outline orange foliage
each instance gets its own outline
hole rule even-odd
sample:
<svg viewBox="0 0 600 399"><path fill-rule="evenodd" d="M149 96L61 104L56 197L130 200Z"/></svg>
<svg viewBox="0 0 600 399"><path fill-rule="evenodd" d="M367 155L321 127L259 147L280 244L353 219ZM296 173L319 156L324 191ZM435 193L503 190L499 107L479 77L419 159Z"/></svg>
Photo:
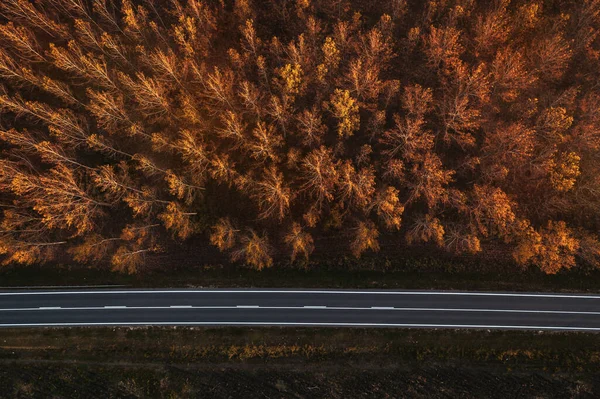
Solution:
<svg viewBox="0 0 600 399"><path fill-rule="evenodd" d="M312 237L309 233L305 232L302 228L298 223L294 223L290 231L285 237L285 241L292 249L291 260L294 261L299 254L302 254L307 261L314 248L314 242Z"/></svg>
<svg viewBox="0 0 600 399"><path fill-rule="evenodd" d="M286 255L308 259L328 234L339 248L351 237L349 252L358 257L367 250L378 251L380 230L408 244L432 245L452 253L474 254L499 243L511 249L517 264L533 264L550 274L582 264L599 267L600 162L599 13L598 1L455 1L250 1L143 1L7 0L0 2L0 193L2 200L0 251L3 263L36 263L70 255L74 261L106 263L123 272L141 271L148 256L187 239L212 244L235 260L262 270Z"/></svg>
<svg viewBox="0 0 600 399"><path fill-rule="evenodd" d="M264 268L272 266L273 262L271 255L272 250L268 238L264 235L259 235L253 230L249 230L248 232L240 237L240 242L239 247L232 252L232 260L236 261L243 260L248 265L260 270Z"/></svg>
<svg viewBox="0 0 600 399"><path fill-rule="evenodd" d="M357 227L354 230L354 237L350 244L350 249L353 255L357 258L359 258L363 252L369 249L375 252L378 252L380 248L378 241L379 233L377 229L372 222L359 222Z"/></svg>
<svg viewBox="0 0 600 399"><path fill-rule="evenodd" d="M547 225L538 232L529 227L524 232L521 241L514 254L515 258L519 263L524 264L531 262L537 265L545 272L549 274L554 274L563 269L567 269L572 268L575 264L575 256L579 248L579 240L573 237L573 233L566 225L563 221L555 222L549 221Z"/></svg>

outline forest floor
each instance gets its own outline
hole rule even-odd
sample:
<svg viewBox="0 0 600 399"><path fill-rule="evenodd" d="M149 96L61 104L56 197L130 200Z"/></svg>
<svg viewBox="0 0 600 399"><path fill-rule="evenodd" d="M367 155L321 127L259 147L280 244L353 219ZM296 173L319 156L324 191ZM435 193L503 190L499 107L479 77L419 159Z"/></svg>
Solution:
<svg viewBox="0 0 600 399"><path fill-rule="evenodd" d="M172 398L183 397L308 398L317 397L340 398L371 398L420 397L424 398L593 397L600 395L600 377L597 372L600 361L600 341L595 334L575 333L551 333L432 330L273 328L79 328L75 329L0 329L0 397L61 397L78 398L153 397Z"/></svg>
<svg viewBox="0 0 600 399"><path fill-rule="evenodd" d="M359 260L349 258L317 259L303 266L279 263L268 269L260 271L226 262L205 264L201 257L189 257L183 261L177 257L163 256L149 259L148 267L132 275L112 272L106 267L89 267L71 264L28 266L0 266L0 288L22 287L73 286L111 285L135 288L190 287L229 287L327 288L436 289L466 290L584 292L596 292L600 286L600 271L578 269L562 272L556 275L547 275L535 268L522 269L511 263L486 259L466 258L443 258L431 256L405 257L365 257Z"/></svg>
<svg viewBox="0 0 600 399"><path fill-rule="evenodd" d="M547 291L596 292L600 286L600 270L591 270L580 267L562 271L555 275L547 275L535 267L523 268L514 263L507 248L489 245L480 254L459 256L453 255L430 246L405 246L397 244L393 237L383 237L379 253L364 254L359 260L345 255L346 251L337 241L325 242L327 251L315 251L309 262L299 261L292 263L285 259L278 259L272 267L259 271L241 264L231 263L226 255L198 240L185 245L169 247L165 252L147 256L144 266L132 275L112 272L107 264L79 265L67 260L60 263L31 266L16 265L0 266L0 289L11 287L118 285L134 288L201 287L348 288L414 289L490 290L503 291Z"/></svg>

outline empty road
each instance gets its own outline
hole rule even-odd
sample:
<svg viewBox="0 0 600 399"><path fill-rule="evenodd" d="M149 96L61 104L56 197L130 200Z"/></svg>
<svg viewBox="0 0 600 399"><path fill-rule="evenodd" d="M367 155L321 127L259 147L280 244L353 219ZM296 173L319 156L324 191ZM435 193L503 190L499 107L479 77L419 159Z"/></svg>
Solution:
<svg viewBox="0 0 600 399"><path fill-rule="evenodd" d="M0 327L69 326L138 325L171 325L312 326L383 327L515 329L600 331L600 295L517 293L498 293L426 291L338 290L200 289L148 290L95 290L0 291Z"/></svg>

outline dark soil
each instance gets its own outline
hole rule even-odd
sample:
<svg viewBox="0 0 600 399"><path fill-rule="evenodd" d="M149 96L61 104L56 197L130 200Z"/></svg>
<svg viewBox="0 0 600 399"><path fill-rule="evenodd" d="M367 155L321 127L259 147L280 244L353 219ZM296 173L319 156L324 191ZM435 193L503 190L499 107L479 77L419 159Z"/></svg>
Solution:
<svg viewBox="0 0 600 399"><path fill-rule="evenodd" d="M552 398L594 398L600 396L600 341L597 334L571 333L535 333L531 332L373 329L191 328L94 328L57 329L0 329L0 398L197 398Z"/></svg>
<svg viewBox="0 0 600 399"><path fill-rule="evenodd" d="M0 369L0 398L41 398L54 397L77 398L141 398L145 397L168 398L200 397L205 398L457 398L592 398L600 396L600 377L596 374L553 374L546 372L512 372L500 370L441 365L406 369L392 366L378 369L306 367L261 367L250 370L231 367L216 369L196 369L192 366L167 366L157 369L144 366L92 366L84 364L70 365L37 365L1 364Z"/></svg>

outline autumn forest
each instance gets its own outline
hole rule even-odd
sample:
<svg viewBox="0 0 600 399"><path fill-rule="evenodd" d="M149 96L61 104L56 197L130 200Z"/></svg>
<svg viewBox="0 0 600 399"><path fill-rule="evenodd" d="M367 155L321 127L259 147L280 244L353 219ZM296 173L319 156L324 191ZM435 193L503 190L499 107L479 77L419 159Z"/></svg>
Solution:
<svg viewBox="0 0 600 399"><path fill-rule="evenodd" d="M387 235L400 245L427 245L455 254L478 254L497 244L506 247L515 263L553 273L581 265L600 268L600 0L234 0L2 0L0 6L0 251L4 264L38 264L66 257L81 264L110 264L114 270L136 273L147 255L163 251L173 243L199 242L216 247L233 260L261 270L280 258L300 262L309 258L324 234L335 235L350 257L380 251L380 238Z"/></svg>

